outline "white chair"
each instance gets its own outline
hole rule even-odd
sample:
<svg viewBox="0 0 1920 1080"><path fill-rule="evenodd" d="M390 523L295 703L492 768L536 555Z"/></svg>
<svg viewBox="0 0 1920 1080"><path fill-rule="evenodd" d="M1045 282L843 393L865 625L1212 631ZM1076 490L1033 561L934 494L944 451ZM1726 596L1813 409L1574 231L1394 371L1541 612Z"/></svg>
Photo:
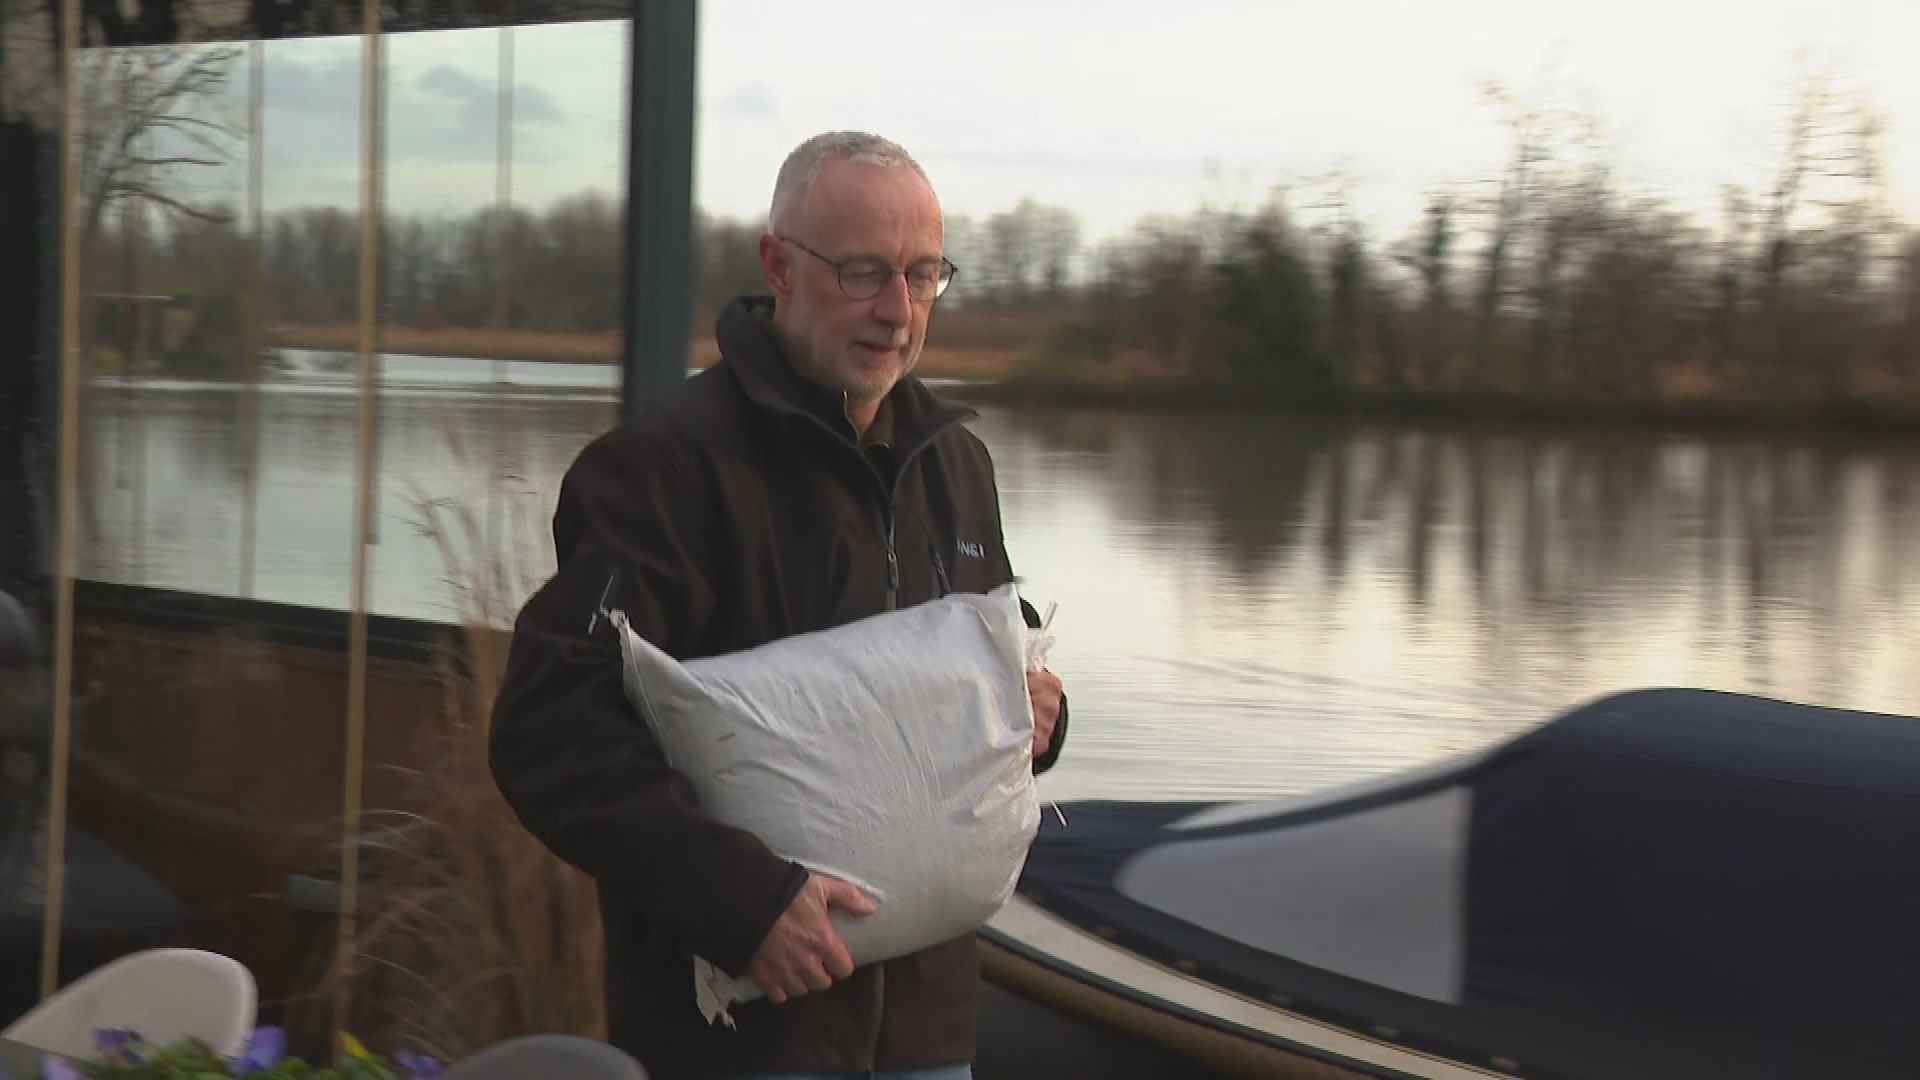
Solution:
<svg viewBox="0 0 1920 1080"><path fill-rule="evenodd" d="M64 1056L82 1058L95 1054L96 1034L100 1029L122 1027L137 1030L150 1044L163 1045L188 1037L197 1037L223 1056L235 1056L243 1050L257 1017L257 988L251 973L241 963L220 954L188 949L156 949L123 956L83 976L20 1018L0 1036Z"/></svg>

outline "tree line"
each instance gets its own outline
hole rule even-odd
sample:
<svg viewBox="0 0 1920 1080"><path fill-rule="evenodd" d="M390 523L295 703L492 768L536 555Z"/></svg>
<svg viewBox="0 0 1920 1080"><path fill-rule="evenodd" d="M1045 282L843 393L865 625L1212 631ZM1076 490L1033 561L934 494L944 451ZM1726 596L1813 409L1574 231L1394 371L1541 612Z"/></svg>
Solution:
<svg viewBox="0 0 1920 1080"><path fill-rule="evenodd" d="M1578 114L1531 106L1491 87L1487 96L1511 135L1508 160L1495 176L1430 191L1420 221L1407 235L1384 237L1358 210L1354 182L1341 177L1274 193L1261 204L1145 218L1123 234L1090 243L1072 210L1028 200L986 217L949 216L947 252L963 270L941 318L940 338L965 346L969 335L1016 326L1027 378L1060 383L1111 381L1128 372L1311 399L1356 394L1470 394L1582 400L1852 400L1920 386L1920 236L1889 209L1880 117L1815 79L1787 120L1774 173L1755 186L1726 186L1715 221L1691 216L1621 175L1600 125ZM158 294L189 310L148 354L208 374L240 371L249 309L263 326L351 324L358 309L359 221L351 210L306 207L266 216L255 255L251 233L231 207L204 206L155 226L141 213L108 214L88 236L87 291L104 297ZM386 214L380 226L381 317L387 325L600 334L620 327L624 236L620 201L591 191L536 208L485 209L462 215ZM696 214L693 333L731 296L763 290L757 254L760 223ZM131 335L124 304L97 304L96 340L113 343Z"/></svg>
<svg viewBox="0 0 1920 1080"><path fill-rule="evenodd" d="M257 295L250 284L255 255L244 216L230 205L200 205L157 228L150 215L124 214L103 219L87 238L84 289L94 296L93 340L111 347L146 332L154 362L207 374L237 371L248 297L258 295L258 316L266 327L338 326L358 319L361 225L355 211L336 207L307 207L266 214L261 222ZM603 193L585 191L538 210L519 206L451 215L387 213L379 229L380 318L387 325L432 329L450 327L595 334L621 327L624 233L622 201ZM970 269L958 302L998 305L1041 317L1075 293L1069 274L1080 249L1080 223L1069 211L1027 201L976 226L958 215L949 224L949 250ZM708 315L736 295L766 291L757 255L760 224L696 213L694 225L694 299L699 313ZM136 327L123 300L132 295L164 300L187 313L173 322L192 329L167 339L154 318Z"/></svg>
<svg viewBox="0 0 1920 1080"><path fill-rule="evenodd" d="M1094 251L1076 314L1055 326L1035 364L1038 371L1096 373L1126 353L1145 351L1170 375L1317 399L1356 393L1482 395L1595 402L1854 403L1920 391L1920 234L1889 209L1879 116L1817 79L1808 84L1787 123L1774 173L1756 188L1724 187L1719 220L1700 221L1622 177L1601 128L1588 117L1528 106L1493 87L1488 94L1510 133L1509 158L1497 177L1433 191L1412 233L1383 241L1357 213L1352 183L1337 177L1303 193L1279 192L1263 206L1150 221Z"/></svg>

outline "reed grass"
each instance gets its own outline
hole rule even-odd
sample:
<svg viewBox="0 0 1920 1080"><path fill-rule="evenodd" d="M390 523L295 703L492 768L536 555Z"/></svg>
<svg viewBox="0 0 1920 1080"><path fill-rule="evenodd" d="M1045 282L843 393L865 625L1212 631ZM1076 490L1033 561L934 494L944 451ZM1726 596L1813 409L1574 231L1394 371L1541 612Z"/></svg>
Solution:
<svg viewBox="0 0 1920 1080"><path fill-rule="evenodd" d="M534 582L526 553L544 550L525 515L508 517L519 525L501 535L487 527L484 511L446 499L418 499L420 529L439 547L461 623L436 660L435 675L444 691L436 714L414 718L419 741L409 755L417 764L403 769L405 807L367 808L370 842L363 847L362 894L351 954L334 953L317 993L300 1008L302 1038L324 1037L340 994L347 994L345 1026L373 1046L406 1046L452 1061L493 1043L523 1034L563 1033L605 1038L601 928L592 880L554 857L521 826L492 781L486 752L492 707L505 669L513 610Z"/></svg>

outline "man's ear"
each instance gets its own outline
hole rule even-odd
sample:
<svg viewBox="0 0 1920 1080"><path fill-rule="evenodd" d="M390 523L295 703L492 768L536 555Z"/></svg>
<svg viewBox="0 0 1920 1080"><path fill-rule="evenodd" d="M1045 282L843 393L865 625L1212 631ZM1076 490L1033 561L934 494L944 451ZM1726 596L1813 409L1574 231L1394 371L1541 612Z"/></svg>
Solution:
<svg viewBox="0 0 1920 1080"><path fill-rule="evenodd" d="M770 232L761 235L758 251L763 273L769 288L776 300L785 301L791 292L790 276L793 268L793 258L789 246Z"/></svg>

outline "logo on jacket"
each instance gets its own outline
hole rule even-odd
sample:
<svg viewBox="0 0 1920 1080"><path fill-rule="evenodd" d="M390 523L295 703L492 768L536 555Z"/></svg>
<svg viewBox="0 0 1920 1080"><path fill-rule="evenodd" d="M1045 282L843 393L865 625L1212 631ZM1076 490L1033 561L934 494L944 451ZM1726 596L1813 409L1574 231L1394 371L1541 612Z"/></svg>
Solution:
<svg viewBox="0 0 1920 1080"><path fill-rule="evenodd" d="M984 549L981 543L964 540L957 540L956 544L959 555L970 558L979 559L984 557Z"/></svg>

